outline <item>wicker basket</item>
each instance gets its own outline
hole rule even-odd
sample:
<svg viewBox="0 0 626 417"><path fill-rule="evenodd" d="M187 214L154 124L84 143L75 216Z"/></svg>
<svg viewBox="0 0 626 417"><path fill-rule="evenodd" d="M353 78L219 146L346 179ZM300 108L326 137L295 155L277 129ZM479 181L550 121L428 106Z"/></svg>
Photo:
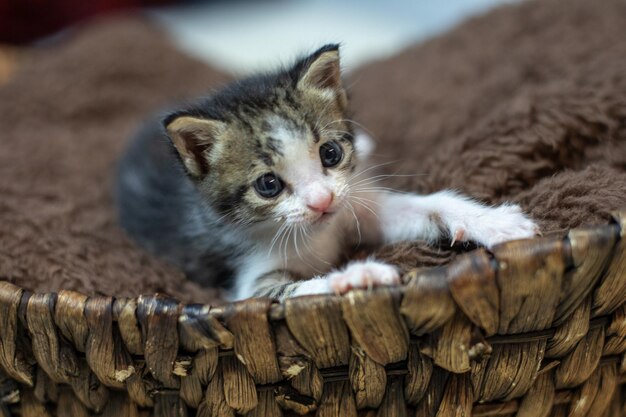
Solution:
<svg viewBox="0 0 626 417"><path fill-rule="evenodd" d="M0 416L131 416L144 415L167 416L278 416L310 413L321 416L509 416L624 416L621 384L626 362L626 242L620 239L626 229L626 212L615 215L616 223L601 227L570 231L565 239L547 238L505 243L490 253L480 249L461 257L449 266L410 272L402 288L350 292L346 297L320 296L292 299L281 305L261 298L224 306L182 305L174 300L160 296L125 299L90 297L66 290L55 294L32 294L4 281L0 285Z"/></svg>

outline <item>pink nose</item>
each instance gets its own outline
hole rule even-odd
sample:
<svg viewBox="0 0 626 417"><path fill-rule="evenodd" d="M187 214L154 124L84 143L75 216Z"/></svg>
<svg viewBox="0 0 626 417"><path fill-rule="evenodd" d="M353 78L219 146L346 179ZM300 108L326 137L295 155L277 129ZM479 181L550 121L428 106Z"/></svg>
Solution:
<svg viewBox="0 0 626 417"><path fill-rule="evenodd" d="M316 196L316 198L308 202L307 206L313 211L323 213L327 211L332 202L334 197L333 193L327 193Z"/></svg>

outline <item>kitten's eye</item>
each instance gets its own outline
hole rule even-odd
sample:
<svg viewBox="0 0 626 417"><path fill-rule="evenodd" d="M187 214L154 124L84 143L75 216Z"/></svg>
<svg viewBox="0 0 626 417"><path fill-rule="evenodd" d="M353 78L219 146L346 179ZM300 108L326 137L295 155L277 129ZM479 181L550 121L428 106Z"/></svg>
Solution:
<svg viewBox="0 0 626 417"><path fill-rule="evenodd" d="M254 187L260 196L267 198L271 198L275 197L279 195L283 189L283 184L280 178L270 172L259 177L255 182Z"/></svg>
<svg viewBox="0 0 626 417"><path fill-rule="evenodd" d="M332 167L338 164L341 160L343 156L343 149L336 141L330 141L325 143L320 146L320 156L323 167Z"/></svg>

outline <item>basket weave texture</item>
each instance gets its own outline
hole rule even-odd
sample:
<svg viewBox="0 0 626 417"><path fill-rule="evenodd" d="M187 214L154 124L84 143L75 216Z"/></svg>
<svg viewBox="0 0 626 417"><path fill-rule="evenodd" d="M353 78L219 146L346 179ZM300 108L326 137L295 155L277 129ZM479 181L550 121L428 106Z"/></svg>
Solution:
<svg viewBox="0 0 626 417"><path fill-rule="evenodd" d="M481 249L464 255L448 266L408 272L403 287L351 292L345 296L315 296L289 299L282 305L267 299L253 299L224 306L186 305L160 295L127 299L98 296L88 297L75 292L32 294L7 282L0 282L0 416L194 416L274 416L304 414L323 416L585 416L624 416L623 383L626 369L626 211L615 215L616 222L602 227L570 231L565 238L540 238L502 244L489 253Z"/></svg>

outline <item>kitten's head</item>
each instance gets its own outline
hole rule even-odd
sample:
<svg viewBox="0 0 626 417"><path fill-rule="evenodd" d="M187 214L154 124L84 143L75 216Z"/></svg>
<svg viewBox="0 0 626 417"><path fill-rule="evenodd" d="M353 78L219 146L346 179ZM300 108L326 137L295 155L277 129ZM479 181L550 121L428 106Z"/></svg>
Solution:
<svg viewBox="0 0 626 417"><path fill-rule="evenodd" d="M257 223L267 221L285 221L295 223L314 223L338 210L344 203L349 190L348 183L355 170L356 158L353 130L346 116L347 97L341 82L338 45L327 45L287 69L275 73L253 77L237 82L192 107L171 114L164 121L165 128L187 172L214 208L232 221L242 223Z"/></svg>

